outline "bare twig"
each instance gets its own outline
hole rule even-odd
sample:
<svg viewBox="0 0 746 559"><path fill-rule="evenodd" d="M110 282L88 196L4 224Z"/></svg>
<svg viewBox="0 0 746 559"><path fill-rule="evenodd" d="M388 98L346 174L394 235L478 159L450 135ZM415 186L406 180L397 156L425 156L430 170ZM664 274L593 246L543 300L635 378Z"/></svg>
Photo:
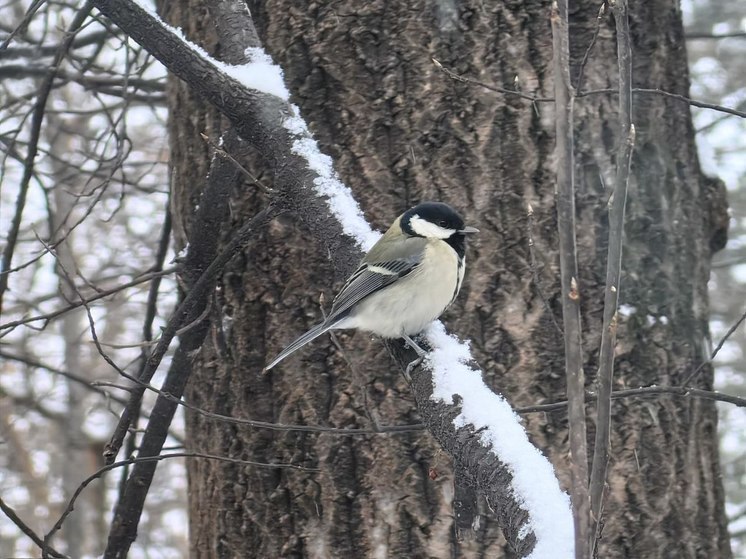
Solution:
<svg viewBox="0 0 746 559"><path fill-rule="evenodd" d="M145 318L143 324L143 340L152 344L153 336L153 325L157 312L157 305L159 293L160 279L156 279L151 284L148 295ZM153 270L158 271L162 270L168 250L172 225L170 207L170 195L165 208L165 217L160 237ZM141 412L139 406L133 415L131 423L135 429L131 431L125 447L126 456L132 456L136 448L137 436L135 432ZM142 347L139 370L136 377L140 378L146 366L150 353L150 344ZM119 492L117 500L121 499L129 472L129 465L125 465L122 469L118 486Z"/></svg>
<svg viewBox="0 0 746 559"><path fill-rule="evenodd" d="M102 77L92 76L87 76L81 73L59 70L55 76L56 81L54 85L55 88L74 82L79 84L88 90L97 90L103 93L107 92L114 88L133 94L130 88L148 93L163 93L165 89L164 80L111 76ZM10 64L0 65L0 79L22 79L36 77L44 77L48 71L49 65L41 62L37 64Z"/></svg>
<svg viewBox="0 0 746 559"><path fill-rule="evenodd" d="M698 389L681 386L650 386L616 391L611 393L611 399L615 400L633 397L668 395L683 397L691 397L733 404L738 407L746 407L746 398L736 396L716 391ZM550 403L516 408L516 413L522 414L555 412L567 409L568 401L559 401ZM597 392L588 391L585 396L587 404L597 398Z"/></svg>
<svg viewBox="0 0 746 559"><path fill-rule="evenodd" d="M619 75L619 140L621 144L617 152L616 182L609 206L609 233L602 333L599 358L599 366L596 380L598 393L596 431L590 482L591 515L590 548L592 553L600 536L601 518L609 454L611 415L611 396L613 381L614 353L617 330L617 309L620 289L625 211L630 168L634 144L635 130L632 121L632 68L631 59L632 55L627 0L612 0L611 7L615 18Z"/></svg>
<svg viewBox="0 0 746 559"><path fill-rule="evenodd" d="M208 297L205 307L201 314L192 320L187 324L179 328L176 332L176 336L180 337L187 333L191 330L197 327L204 322L210 313L212 309L212 303L210 298Z"/></svg>
<svg viewBox="0 0 746 559"><path fill-rule="evenodd" d="M689 40L712 39L718 40L722 39L731 38L746 38L746 32L737 32L721 33L719 34L703 32L704 33L689 32L685 34L685 39Z"/></svg>
<svg viewBox="0 0 746 559"><path fill-rule="evenodd" d="M670 92L655 88L633 88L632 93L637 94L657 95L680 101L699 108L704 108L725 113L743 118L746 118L746 112L716 104L694 100L684 95ZM591 90L580 93L578 96L580 98L592 95L607 94L616 94L619 92L615 89L600 89L596 90Z"/></svg>
<svg viewBox="0 0 746 559"><path fill-rule="evenodd" d="M27 9L22 20L8 35L0 46L0 51L5 50L15 37L18 34L25 34L26 31L31 20L35 14L44 4L47 0L33 0Z"/></svg>
<svg viewBox="0 0 746 559"><path fill-rule="evenodd" d="M572 486L571 493L575 526L575 551L577 559L587 559L589 540L588 470L586 440L586 421L584 399L584 379L581 338L580 295L576 247L575 222L573 104L574 94L570 81L569 62L568 0L558 0L552 3L551 20L553 40L553 65L556 115L557 209L561 278L561 297L563 314L565 358L568 405L568 414Z"/></svg>
<svg viewBox="0 0 746 559"><path fill-rule="evenodd" d="M730 337L746 319L746 310L740 317L729 329L719 342L711 354L709 359L703 362L682 381L681 386L686 386L703 370L705 366L713 361L720 351L726 342Z"/></svg>
<svg viewBox="0 0 746 559"><path fill-rule="evenodd" d="M635 396L644 396L666 394L687 397L694 397L733 404L739 407L746 407L746 398L739 397L715 391L691 388L687 387L667 386L650 386L633 389L628 389L612 393L612 399L617 399Z"/></svg>
<svg viewBox="0 0 746 559"><path fill-rule="evenodd" d="M178 271L179 267L171 267L162 271L150 272L141 275L131 281L109 289L98 291L95 295L85 298L81 301L71 303L67 306L48 313L8 322L0 325L0 332L4 330L11 330L21 325L29 325L34 322L42 321L47 322L61 315L91 303L140 284L166 276ZM51 249L53 249L53 245L44 244ZM8 333L2 332L0 338Z"/></svg>
<svg viewBox="0 0 746 559"><path fill-rule="evenodd" d="M435 58L431 58L433 64L447 76L450 78L460 82L479 86L494 92L499 93L516 96L522 99L530 101L534 103L539 102L553 102L554 98L547 98L537 97L533 95L524 93L513 89L509 89L484 83L480 81L457 74L445 67Z"/></svg>
<svg viewBox="0 0 746 559"><path fill-rule="evenodd" d="M596 26L590 42L581 61L576 85L576 91L581 93L583 83L584 71L588 60L599 35L601 24L606 12L606 1L604 0L599 9L596 20Z"/></svg>
<svg viewBox="0 0 746 559"><path fill-rule="evenodd" d="M40 537L28 526L2 498L0 498L0 510L27 536L42 550L43 554L56 558L64 558L66 556L55 550Z"/></svg>
<svg viewBox="0 0 746 559"><path fill-rule="evenodd" d="M48 56L54 56L60 45L48 44L45 45L36 45L24 47L0 48L0 60L19 58L27 58L31 59ZM76 49L99 43L112 37L112 32L106 29L102 29L82 36L76 36L69 48Z"/></svg>
<svg viewBox="0 0 746 559"><path fill-rule="evenodd" d="M54 536L61 528L65 520L74 509L75 502L90 483L112 470L126 465L148 463L155 463L163 460L175 458L192 458L213 460L241 465L278 469L314 472L320 471L316 468L312 468L286 463L268 463L202 453L190 452L180 452L153 456L132 458L112 463L104 466L84 480L78 487L69 501L66 508L49 532L44 536L42 549L51 549L48 544Z"/></svg>
<svg viewBox="0 0 746 559"><path fill-rule="evenodd" d="M378 425L371 429L359 428L340 428L317 425L311 425L289 424L269 422L244 418L238 418L215 413L204 409L182 400L171 393L165 391L125 373L123 376L139 386L171 402L206 418L230 424L242 425L260 429L282 432L300 432L326 434L341 436L363 436L379 434L401 434L425 430L424 424L412 424L383 426Z"/></svg>
<svg viewBox="0 0 746 559"><path fill-rule="evenodd" d="M34 359L23 356L13 354L0 350L0 358L20 362L30 367L44 369L50 372L64 377L85 387L90 390L123 405L126 403L126 400L111 394L107 391L100 388L93 382L84 377L43 363Z"/></svg>
<svg viewBox="0 0 746 559"><path fill-rule="evenodd" d="M633 94L657 95L678 100L699 108L704 108L746 119L746 112L721 105L694 100L683 95L653 88L632 88ZM434 63L450 78L461 82L479 86L498 93L517 96L517 97L533 103L554 103L556 99L552 97L539 97L529 94L484 83L474 79L459 75L446 68L437 60L433 59ZM589 96L605 94L618 94L618 90L611 88L582 91L578 90L575 95L578 100Z"/></svg>
<svg viewBox="0 0 746 559"><path fill-rule="evenodd" d="M7 234L6 243L0 262L0 314L1 314L4 295L8 287L9 276L7 272L10 268L17 241L30 182L34 174L34 166L46 105L58 67L72 44L76 33L84 23L93 7L93 2L89 0L77 13L66 33L57 51L47 74L39 88L39 93L34 109L29 134L30 138L24 163L24 172L19 185L19 190L14 214L10 228ZM30 7L26 16L30 18L42 3L38 3L36 7ZM3 45L8 46L10 36Z"/></svg>
<svg viewBox="0 0 746 559"><path fill-rule="evenodd" d="M263 192L268 195L272 195L272 188L266 185L257 177L247 169L230 153L222 146L215 144L206 134L202 133L201 136L204 141L213 149L215 153L230 160L247 178L260 187Z"/></svg>

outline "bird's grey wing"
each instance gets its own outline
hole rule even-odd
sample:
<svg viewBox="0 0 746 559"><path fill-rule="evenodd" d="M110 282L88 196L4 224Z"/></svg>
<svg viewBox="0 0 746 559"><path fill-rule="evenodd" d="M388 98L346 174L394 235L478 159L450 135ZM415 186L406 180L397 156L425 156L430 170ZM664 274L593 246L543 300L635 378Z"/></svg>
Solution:
<svg viewBox="0 0 746 559"><path fill-rule="evenodd" d="M422 250L400 258L378 262L364 262L348 280L334 301L332 310L326 322L330 322L344 317L354 305L376 292L393 283L416 270L420 263Z"/></svg>

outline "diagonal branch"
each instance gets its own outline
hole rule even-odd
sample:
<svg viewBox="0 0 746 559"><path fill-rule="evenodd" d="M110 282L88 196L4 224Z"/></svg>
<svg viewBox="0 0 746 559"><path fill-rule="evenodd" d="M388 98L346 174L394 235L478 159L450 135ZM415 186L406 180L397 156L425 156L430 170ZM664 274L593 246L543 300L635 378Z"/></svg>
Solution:
<svg viewBox="0 0 746 559"><path fill-rule="evenodd" d="M45 555L57 558L64 558L65 556L55 550L33 531L18 515L1 497L0 499L0 510L27 536L40 548Z"/></svg>
<svg viewBox="0 0 746 559"><path fill-rule="evenodd" d="M153 341L153 324L156 317L160 283L160 277L151 283L147 300L145 317L143 323L143 340L148 343ZM165 217L159 242L153 271L162 271L170 241L172 225L169 196L165 209ZM125 451L127 456L132 456L136 450L137 438L137 424L141 412L139 405L129 423L134 427L130 433ZM138 379L142 376L147 364L150 352L149 345L144 345L141 351L139 370L137 374ZM119 484L119 490L117 500L121 499L126 486L126 481L129 474L129 465L125 465L122 469Z"/></svg>
<svg viewBox="0 0 746 559"><path fill-rule="evenodd" d="M208 324L204 322L181 337L181 342L174 355L160 395L157 399L140 446L138 457L154 457L159 455L167 438L170 425L178 406L177 401L183 394L191 372L191 352L199 348L206 334ZM147 494L157 466L157 462L144 462L136 465L125 485L123 493L117 505L104 558L126 558L130 546L136 538L137 527ZM200 296L193 299L192 313L205 305L210 294L208 287L212 286L217 275L245 243L249 236L276 215L275 207L269 206L251 219L242 229L232 243L233 248L229 247L215 259L200 277L190 295L197 290L197 286L201 284ZM138 384L121 418L112 442L120 446L130 420L139 407L145 389ZM107 458L109 462L116 456L112 446L107 446Z"/></svg>
<svg viewBox="0 0 746 559"><path fill-rule="evenodd" d="M710 355L709 359L705 360L695 369L687 375L681 384L681 386L686 387L704 368L708 364L712 363L720 351L727 341L743 322L746 321L746 310L741 315L721 339Z"/></svg>

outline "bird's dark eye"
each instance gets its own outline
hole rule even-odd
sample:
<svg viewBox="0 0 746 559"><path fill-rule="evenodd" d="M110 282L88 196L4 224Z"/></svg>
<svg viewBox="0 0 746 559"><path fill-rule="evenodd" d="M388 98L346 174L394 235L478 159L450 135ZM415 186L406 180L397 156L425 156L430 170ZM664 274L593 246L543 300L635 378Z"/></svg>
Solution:
<svg viewBox="0 0 746 559"><path fill-rule="evenodd" d="M447 224L448 223L444 220L440 220L438 223L439 226L445 228L446 228Z"/></svg>

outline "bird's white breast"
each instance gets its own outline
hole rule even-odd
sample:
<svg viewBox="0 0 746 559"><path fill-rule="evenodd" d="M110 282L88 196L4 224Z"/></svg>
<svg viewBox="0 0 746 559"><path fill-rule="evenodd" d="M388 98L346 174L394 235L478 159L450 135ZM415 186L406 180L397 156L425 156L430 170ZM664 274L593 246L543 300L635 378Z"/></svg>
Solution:
<svg viewBox="0 0 746 559"><path fill-rule="evenodd" d="M383 337L392 338L416 334L422 331L429 323L438 318L454 299L460 288L464 273L464 261L460 263L456 252L444 241L434 239L426 246L423 262L416 270L389 286L363 300L345 321L338 326L342 328L356 328L372 332Z"/></svg>

